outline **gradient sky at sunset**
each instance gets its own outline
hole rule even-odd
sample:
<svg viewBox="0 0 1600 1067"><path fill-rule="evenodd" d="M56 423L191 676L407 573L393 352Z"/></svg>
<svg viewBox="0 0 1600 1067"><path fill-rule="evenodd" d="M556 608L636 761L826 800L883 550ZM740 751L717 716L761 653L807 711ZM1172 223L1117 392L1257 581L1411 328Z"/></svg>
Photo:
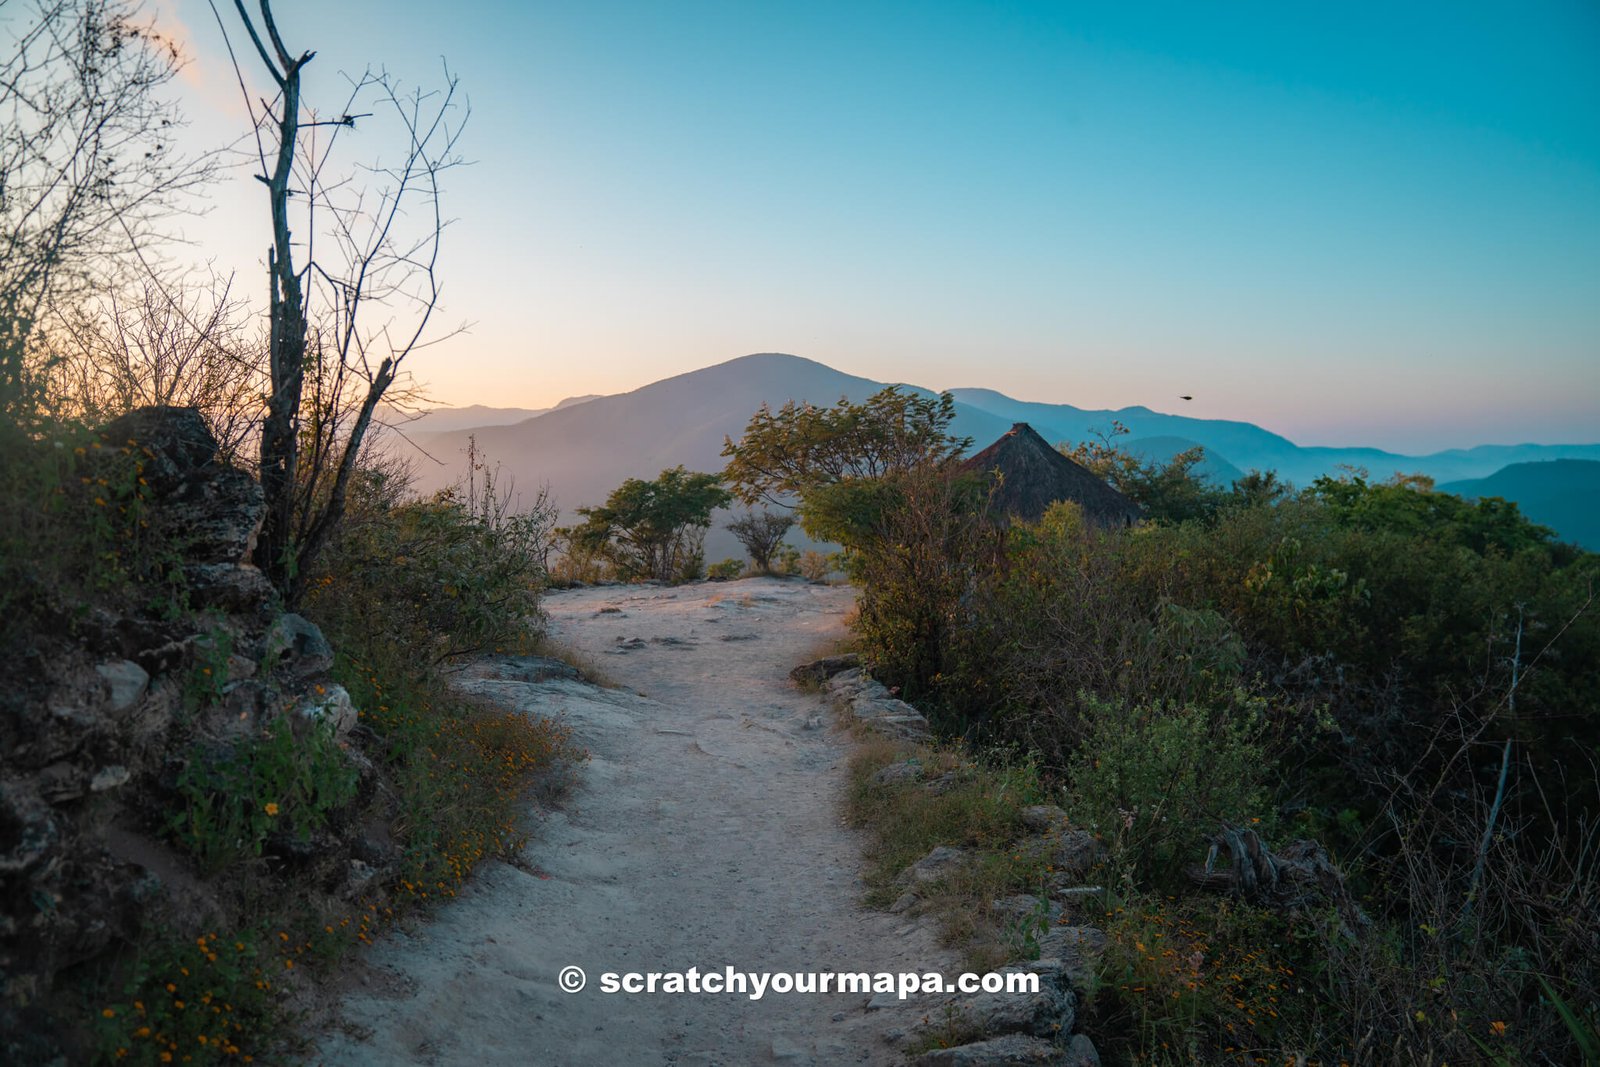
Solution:
<svg viewBox="0 0 1600 1067"><path fill-rule="evenodd" d="M713 2L416 3L279 0L273 7L291 49L317 49L307 92L329 110L341 106L339 71L381 64L410 81L436 80L441 55L460 76L474 110L463 148L475 165L450 175L445 270L447 319L473 322L472 332L417 357L413 369L440 403L544 406L572 393L614 392L754 351L791 351L860 375L936 387L988 386L1022 398L1092 407L1132 405L1254 421L1306 444L1369 444L1414 451L1492 442L1600 441L1600 8L1591 2L1356 4ZM236 136L243 114L215 20L204 2L164 0L194 60L182 84L196 142ZM241 170L214 193L212 216L189 229L198 246L253 285L268 240L262 188Z"/></svg>

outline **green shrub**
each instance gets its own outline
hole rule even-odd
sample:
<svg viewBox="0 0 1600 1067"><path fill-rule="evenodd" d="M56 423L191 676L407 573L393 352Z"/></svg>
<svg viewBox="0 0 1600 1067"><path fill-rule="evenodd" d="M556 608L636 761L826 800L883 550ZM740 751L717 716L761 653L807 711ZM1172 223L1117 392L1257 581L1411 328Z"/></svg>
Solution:
<svg viewBox="0 0 1600 1067"><path fill-rule="evenodd" d="M89 599L170 618L185 610L187 597L182 571L182 545L150 527L149 487L143 477L145 457L136 442L103 442L88 428L67 423L44 424L37 435L27 434L14 424L0 420L0 638L9 644L22 638L63 607L74 609Z"/></svg>
<svg viewBox="0 0 1600 1067"><path fill-rule="evenodd" d="M577 509L585 522L565 532L568 543L583 553L607 559L623 580L652 579L667 582L690 580L700 577L704 570L703 541L713 511L730 503L733 496L721 487L719 475L687 471L682 465L662 471L654 481L630 478L611 493L605 504Z"/></svg>
<svg viewBox="0 0 1600 1067"><path fill-rule="evenodd" d="M436 666L465 655L509 646L524 647L536 637L543 623L537 600L544 585L543 551L554 525L549 507L520 515L488 516L452 490L422 500L406 499L404 484L377 472L368 472L356 481L343 527L324 555L321 572L309 585L305 609L326 631L336 648L388 646L406 650L406 659Z"/></svg>
<svg viewBox="0 0 1600 1067"><path fill-rule="evenodd" d="M714 580L725 580L736 579L744 573L745 567L745 561L731 557L708 567L707 576Z"/></svg>
<svg viewBox="0 0 1600 1067"><path fill-rule="evenodd" d="M1136 884L1170 887L1177 885L1183 865L1204 859L1206 842L1222 822L1248 825L1270 811L1265 784L1270 774L1263 743L1267 722L1264 701L1242 697L1230 706L1209 707L1198 705L1143 706L1089 697L1089 733L1068 767L1068 809L1077 824L1097 833L1110 843L1113 860L1124 864L1137 878Z"/></svg>
<svg viewBox="0 0 1600 1067"><path fill-rule="evenodd" d="M233 745L196 745L176 782L184 807L169 820L169 830L207 871L215 871L241 858L260 855L268 836L279 830L305 841L356 795L357 772L334 738L332 723L281 717L259 736Z"/></svg>

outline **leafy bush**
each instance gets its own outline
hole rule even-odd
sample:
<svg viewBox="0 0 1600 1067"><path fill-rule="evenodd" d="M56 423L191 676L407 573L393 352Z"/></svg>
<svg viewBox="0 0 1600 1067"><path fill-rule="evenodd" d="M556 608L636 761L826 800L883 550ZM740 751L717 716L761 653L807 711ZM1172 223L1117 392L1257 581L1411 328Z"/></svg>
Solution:
<svg viewBox="0 0 1600 1067"><path fill-rule="evenodd" d="M1260 823L1260 813L1267 810L1266 712L1262 701L1242 698L1231 706L1139 706L1089 697L1087 701L1089 731L1067 767L1068 809L1077 824L1093 831L1110 843L1112 860L1128 867L1128 883L1174 889L1180 880L1183 865L1204 854L1204 844L1221 823Z"/></svg>
<svg viewBox="0 0 1600 1067"><path fill-rule="evenodd" d="M91 598L172 617L186 608L186 590L181 568L183 546L158 535L150 528L149 488L143 477L146 457L134 441L107 442L86 428L68 423L51 423L37 437L0 418L0 639L17 642L28 630L54 628L55 622L40 623L64 607Z"/></svg>
<svg viewBox="0 0 1600 1067"><path fill-rule="evenodd" d="M744 573L745 565L744 561L731 557L718 563L710 565L707 569L707 577L713 580L726 580L737 579Z"/></svg>
<svg viewBox="0 0 1600 1067"><path fill-rule="evenodd" d="M823 554L814 550L807 550L800 554L798 565L798 573L807 580L813 582L824 582L833 569L831 561Z"/></svg>
<svg viewBox="0 0 1600 1067"><path fill-rule="evenodd" d="M305 841L356 794L357 772L333 739L333 722L294 721L287 717L279 719L260 736L228 747L196 746L176 782L185 807L169 820L169 830L209 873L240 859L260 855L268 836L278 830Z"/></svg>
<svg viewBox="0 0 1600 1067"><path fill-rule="evenodd" d="M474 652L525 644L536 636L542 624L537 601L545 580L542 560L553 529L553 508L541 500L527 514L503 515L472 507L460 491L447 491L425 500L406 499L404 481L381 471L368 470L356 481L343 527L328 551L322 572L308 585L307 609L341 647L363 648L383 644L408 650L408 656L437 664Z"/></svg>
<svg viewBox="0 0 1600 1067"><path fill-rule="evenodd" d="M1228 958L1292 968L1300 980L1292 1014L1269 974L1236 964L1202 996L1166 957L1145 958L1150 931L1129 926L1110 1003L1137 1041L1129 1056L1226 1061L1240 1053L1467 1063L1490 1051L1505 1062L1573 1062L1583 1044L1539 982L1547 982L1582 1020L1600 1003L1594 939L1600 936L1600 873L1586 861L1600 841L1600 785L1591 755L1600 751L1600 557L1558 544L1504 501L1469 502L1433 491L1425 479L1323 479L1295 494L1264 474L1243 479L1230 495L1187 484L1193 463L1176 470L1116 459L1117 468L1162 520L1125 530L1094 529L1072 505L1057 505L1039 522L994 531L948 479L839 480L810 493L807 519L844 538L860 590L857 632L863 656L949 735L1019 744L1037 756L1046 788L1066 785L1075 818L1100 830L1120 857L1124 903L1166 898ZM1201 860L1218 821L1256 820L1268 836L1277 828L1324 839L1372 923L1355 943L1338 924L1184 896L1183 866Z"/></svg>

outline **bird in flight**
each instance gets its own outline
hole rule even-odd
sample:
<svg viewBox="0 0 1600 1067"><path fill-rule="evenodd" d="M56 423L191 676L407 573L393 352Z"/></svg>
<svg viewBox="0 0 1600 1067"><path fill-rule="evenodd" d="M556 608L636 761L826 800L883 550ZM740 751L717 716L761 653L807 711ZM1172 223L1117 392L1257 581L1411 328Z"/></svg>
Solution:
<svg viewBox="0 0 1600 1067"><path fill-rule="evenodd" d="M1186 401L1191 401L1194 397L1191 395L1180 395L1179 399Z"/></svg>

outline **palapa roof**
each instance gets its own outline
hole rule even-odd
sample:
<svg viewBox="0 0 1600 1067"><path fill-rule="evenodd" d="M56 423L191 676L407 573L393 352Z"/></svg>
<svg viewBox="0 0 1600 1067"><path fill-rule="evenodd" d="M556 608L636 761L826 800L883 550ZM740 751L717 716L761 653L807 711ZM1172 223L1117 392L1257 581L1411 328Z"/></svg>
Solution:
<svg viewBox="0 0 1600 1067"><path fill-rule="evenodd" d="M1059 452L1026 423L1019 422L990 446L963 462L961 470L1001 475L990 504L997 514L1031 522L1039 520L1050 504L1066 499L1079 504L1087 520L1103 526L1128 526L1143 517L1137 505L1086 468Z"/></svg>

